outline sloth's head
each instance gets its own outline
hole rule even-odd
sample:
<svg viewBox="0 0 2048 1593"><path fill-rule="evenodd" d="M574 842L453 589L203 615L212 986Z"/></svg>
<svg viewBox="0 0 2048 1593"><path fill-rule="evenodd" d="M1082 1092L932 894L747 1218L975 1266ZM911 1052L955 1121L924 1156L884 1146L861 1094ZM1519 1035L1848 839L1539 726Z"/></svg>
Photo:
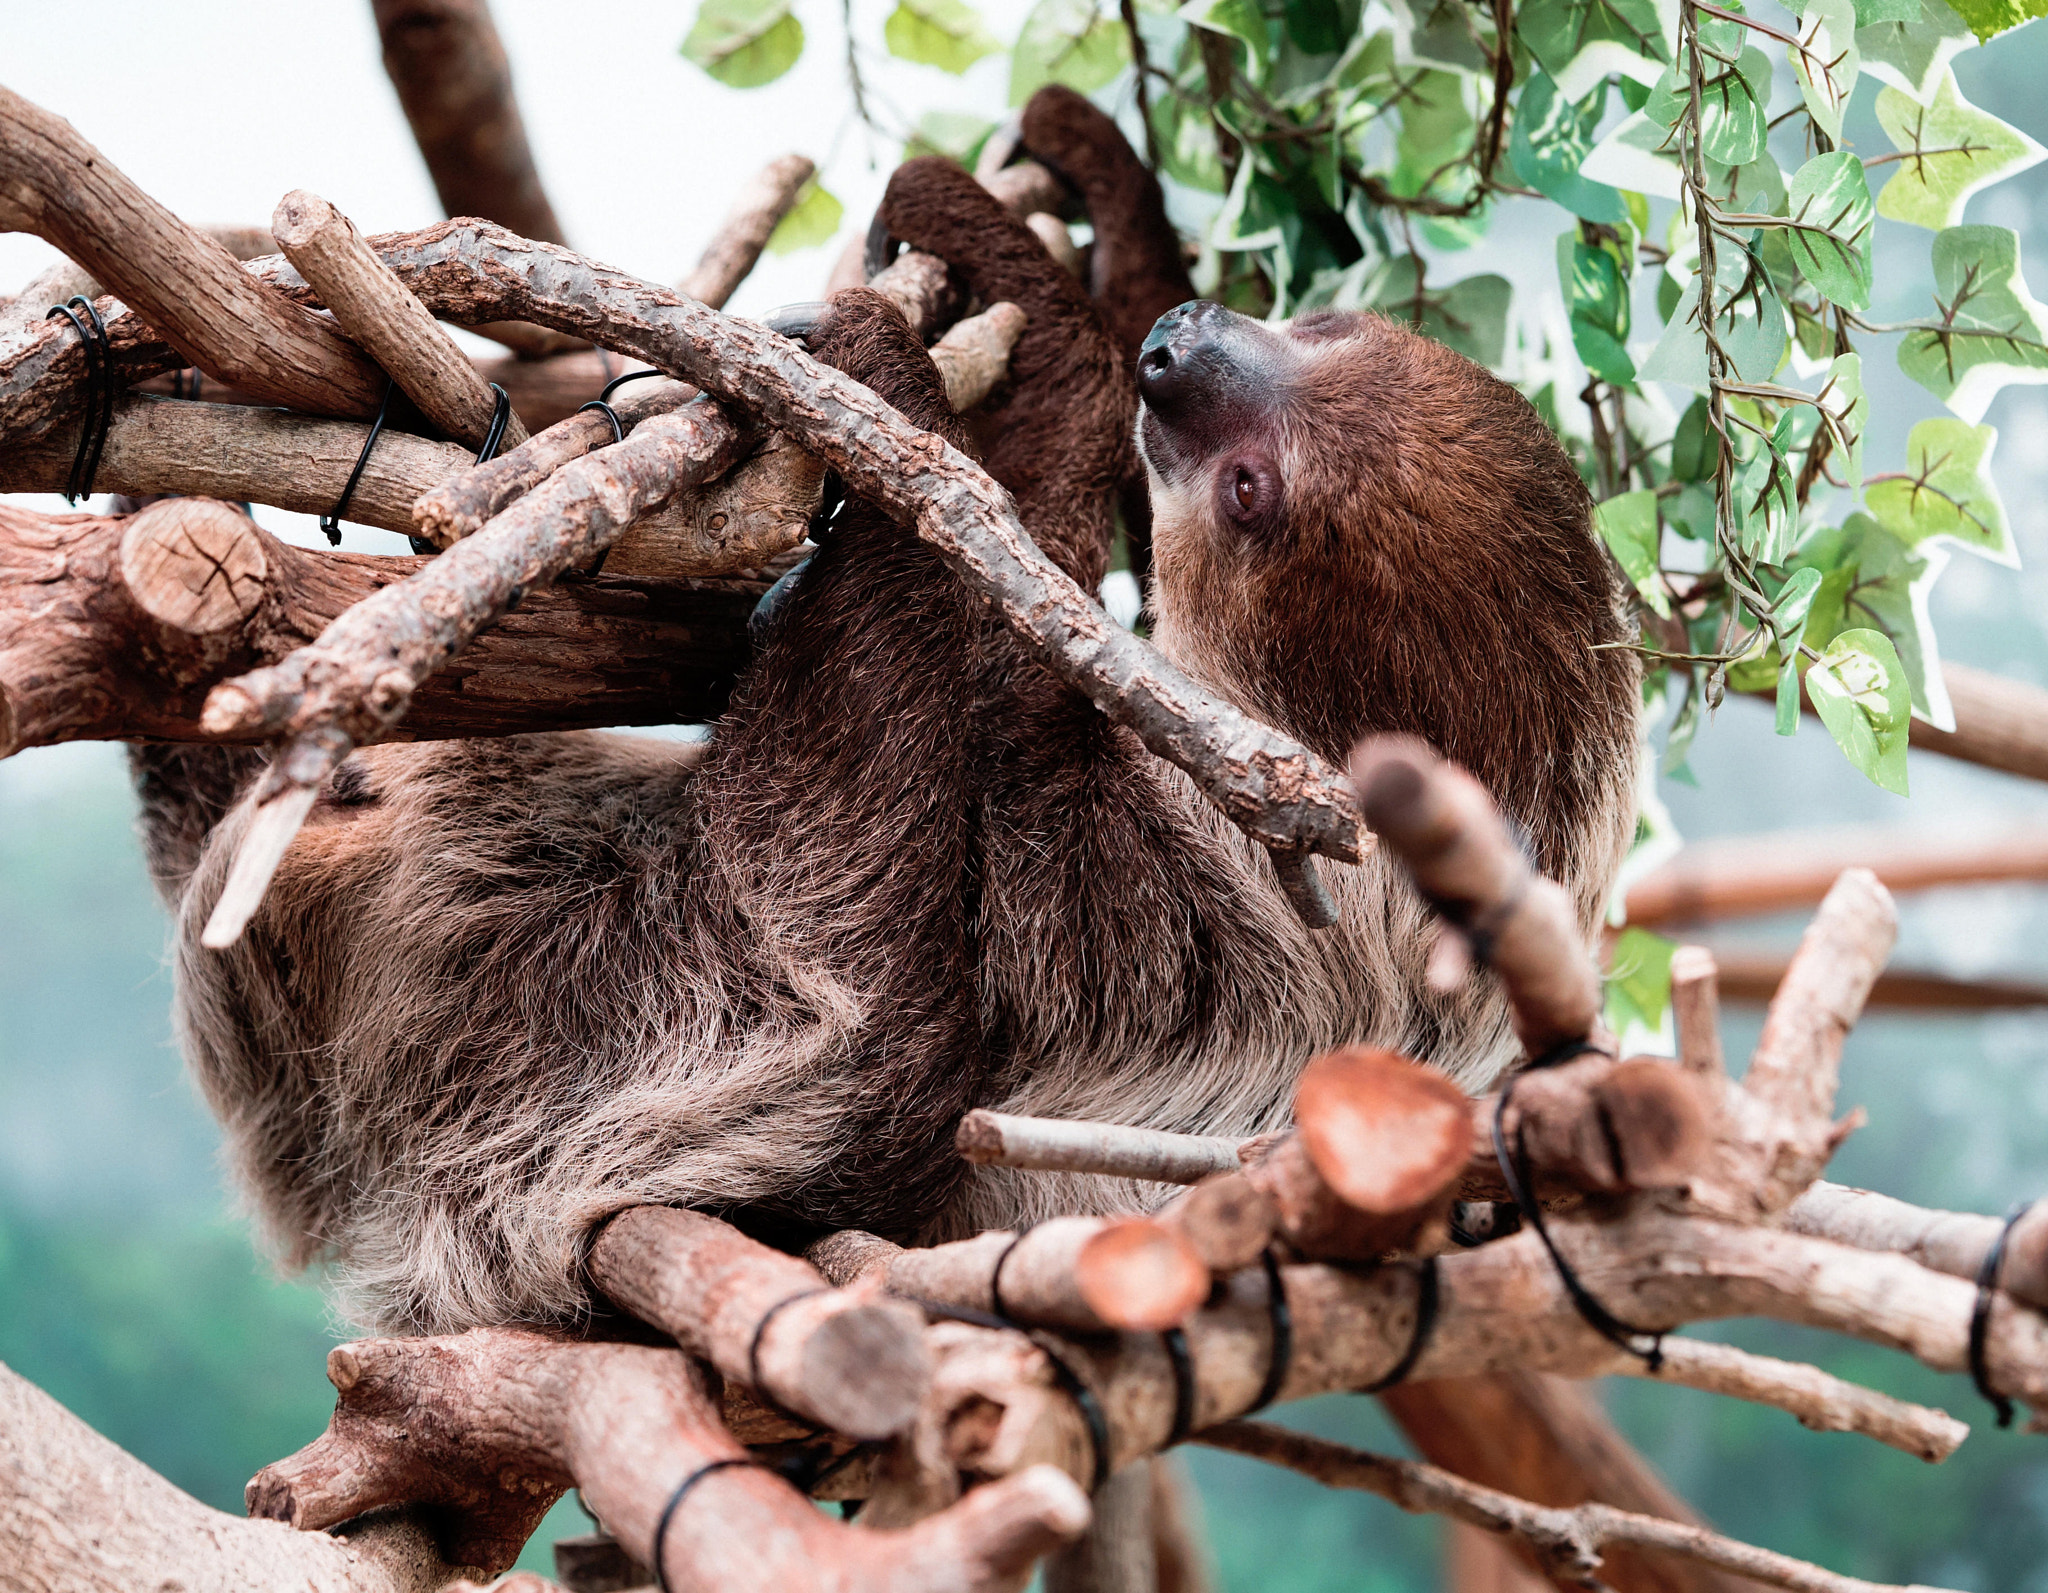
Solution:
<svg viewBox="0 0 2048 1593"><path fill-rule="evenodd" d="M1591 649L1622 638L1610 573L1590 531L1590 499L1572 464L1530 403L1475 362L1373 313L1316 311L1275 326L1199 301L1161 316L1139 355L1139 441L1150 475L1158 639L1171 657L1216 689L1334 759L1367 730L1411 730L1472 769L1526 823L1543 828L1538 811L1571 795L1554 787L1567 765L1612 756L1615 724L1632 720L1635 668L1626 653Z"/></svg>

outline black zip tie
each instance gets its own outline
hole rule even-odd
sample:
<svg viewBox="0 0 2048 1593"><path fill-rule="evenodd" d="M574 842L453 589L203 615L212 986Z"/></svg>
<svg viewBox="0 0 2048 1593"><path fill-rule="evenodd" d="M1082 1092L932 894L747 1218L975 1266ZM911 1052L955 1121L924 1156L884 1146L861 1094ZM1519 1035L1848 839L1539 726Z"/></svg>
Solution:
<svg viewBox="0 0 2048 1593"><path fill-rule="evenodd" d="M1541 1240L1572 1303L1584 1321L1615 1346L1643 1360L1651 1372L1660 1371L1663 1362L1662 1339L1665 1331L1635 1327L1616 1318L1588 1291L1556 1246L1527 1176L1526 1149L1522 1126L1518 1123L1514 1153L1511 1157L1504 1133L1504 1115L1519 1074L1510 1074L1503 1082L1492 1121L1492 1141L1499 1168L1516 1207ZM1599 1049L1582 1039L1558 1044L1531 1065L1531 1070ZM1648 1348L1636 1341L1648 1338Z"/></svg>
<svg viewBox="0 0 2048 1593"><path fill-rule="evenodd" d="M1991 1386L1986 1358L1989 1321L1996 1288L2009 1238L2015 1226L2032 1209L2034 1201L2022 1201L2010 1209L1998 1234L1984 1256L1976 1276L1977 1291L1970 1319L1967 1366L1976 1390L1995 1410L1997 1427L2008 1429L2014 1420L2013 1402Z"/></svg>
<svg viewBox="0 0 2048 1593"><path fill-rule="evenodd" d="M767 1309L757 1323L750 1340L747 1356L751 1389L763 1399L770 1399L762 1390L759 1357L766 1330L781 1311L797 1302L831 1291L826 1287L820 1286L800 1290L779 1301Z"/></svg>
<svg viewBox="0 0 2048 1593"><path fill-rule="evenodd" d="M762 1469L751 1456L724 1458L708 1462L685 1476L675 1489L661 1513L654 1533L652 1547L653 1569L657 1585L663 1593L671 1593L666 1578L663 1558L665 1539L673 1517L690 1492L706 1477L721 1470L740 1467Z"/></svg>
<svg viewBox="0 0 2048 1593"><path fill-rule="evenodd" d="M1006 1321L1010 1318L1001 1293L1001 1281L1004 1268L1020 1243L1029 1235L1035 1224L1028 1222L1017 1230L996 1261L990 1280L990 1297L992 1313L996 1317Z"/></svg>
<svg viewBox="0 0 2048 1593"><path fill-rule="evenodd" d="M619 386L631 381L666 374L657 367L651 367L646 369L627 373L609 380L602 390L599 399L579 405L577 413L592 410L600 410L610 423L614 432L615 444L624 441L625 433L622 421L609 402L612 394Z"/></svg>
<svg viewBox="0 0 2048 1593"><path fill-rule="evenodd" d="M388 380L386 389L356 462L334 507L318 521L319 528L327 537L331 547L338 547L342 539L339 521L350 501L376 442L385 424L395 382ZM415 552L419 550L419 538L413 539Z"/></svg>
<svg viewBox="0 0 2048 1593"><path fill-rule="evenodd" d="M503 387L494 382L489 385L495 397L493 413L475 461L479 466L495 457L501 444L511 413L509 395ZM409 539L413 553L424 556L432 556L441 551L431 540L411 535ZM339 533L333 533L337 542Z"/></svg>
<svg viewBox="0 0 2048 1593"><path fill-rule="evenodd" d="M1106 1416L1094 1392L1067 1361L1025 1325L1007 1318L969 1308L912 1298L928 1316L987 1328L1021 1333L1045 1354L1061 1390L1073 1400L1089 1432L1093 1456L1091 1494L1100 1490L1110 1474L1110 1436Z"/></svg>
<svg viewBox="0 0 2048 1593"><path fill-rule="evenodd" d="M1173 1448L1185 1440L1191 1431L1195 1413L1196 1391L1194 1368L1190 1349L1184 1330L1178 1326L1162 1331L1160 1336L1173 1372L1175 1392L1174 1411L1170 1430L1162 1448Z"/></svg>
<svg viewBox="0 0 2048 1593"><path fill-rule="evenodd" d="M63 304L48 308L44 320L63 314L79 337L84 354L88 388L78 447L64 494L69 505L91 496L115 405L112 352L104 321L90 299L75 294ZM83 307L84 320L72 307Z"/></svg>
<svg viewBox="0 0 2048 1593"><path fill-rule="evenodd" d="M1262 1254L1268 1289L1268 1309L1271 1332L1268 1370L1255 1401L1240 1415L1249 1416L1267 1407L1277 1397L1291 1367L1292 1351L1292 1332L1291 1315L1279 1262L1270 1245Z"/></svg>
<svg viewBox="0 0 2048 1593"><path fill-rule="evenodd" d="M1404 1382L1417 1364L1431 1337L1438 1315L1440 1288L1438 1257L1432 1255L1422 1262L1418 1276L1418 1293L1415 1324L1408 1346L1396 1364L1380 1379L1357 1391L1364 1394L1377 1394Z"/></svg>

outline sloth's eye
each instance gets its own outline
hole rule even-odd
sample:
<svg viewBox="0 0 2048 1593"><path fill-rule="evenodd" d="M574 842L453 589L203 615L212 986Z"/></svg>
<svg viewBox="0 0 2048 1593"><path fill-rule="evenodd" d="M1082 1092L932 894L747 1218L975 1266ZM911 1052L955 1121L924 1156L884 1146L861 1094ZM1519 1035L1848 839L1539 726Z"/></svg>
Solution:
<svg viewBox="0 0 2048 1593"><path fill-rule="evenodd" d="M1235 500L1241 509L1248 512L1255 506L1257 495L1257 483L1249 471L1241 467L1236 472L1234 487Z"/></svg>

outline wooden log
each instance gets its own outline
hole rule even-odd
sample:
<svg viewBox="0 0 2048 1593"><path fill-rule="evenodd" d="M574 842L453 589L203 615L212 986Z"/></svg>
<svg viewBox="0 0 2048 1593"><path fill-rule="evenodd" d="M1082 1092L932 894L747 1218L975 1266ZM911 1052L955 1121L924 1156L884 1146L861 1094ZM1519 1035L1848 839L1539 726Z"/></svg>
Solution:
<svg viewBox="0 0 2048 1593"><path fill-rule="evenodd" d="M1159 1210L1154 1220L1175 1231L1193 1250L1212 1275L1227 1273L1252 1265L1269 1246L1281 1220L1277 1202L1241 1171L1210 1175Z"/></svg>
<svg viewBox="0 0 2048 1593"><path fill-rule="evenodd" d="M770 237L815 172L815 164L807 157L790 153L770 162L743 188L712 241L688 276L678 284L679 291L713 308L722 308L756 263Z"/></svg>
<svg viewBox="0 0 2048 1593"><path fill-rule="evenodd" d="M1956 729L1946 733L1916 718L1909 725L1910 745L1968 762L2037 780L2048 780L2048 691L2038 685L2014 680L1951 662L1942 668L1955 716Z"/></svg>
<svg viewBox="0 0 2048 1593"><path fill-rule="evenodd" d="M906 1532L856 1530L824 1517L808 1499L757 1465L721 1427L695 1366L678 1351L623 1344L573 1343L512 1329L483 1329L453 1338L361 1341L332 1351L328 1370L341 1395L327 1433L305 1449L260 1471L249 1488L251 1513L313 1531L392 1503L418 1501L440 1507L448 1539L489 1572L506 1567L549 1503L574 1484L634 1560L657 1568L675 1593L744 1588L891 1593L976 1593L1014 1586L1042 1554L1079 1535L1088 1521L1087 1501L1069 1479L1044 1466L996 1481ZM668 1509L680 1484L701 1472L682 1505Z"/></svg>
<svg viewBox="0 0 2048 1593"><path fill-rule="evenodd" d="M1989 834L1958 835L1870 828L1750 836L1691 844L1669 862L1632 885L1627 896L1628 922L1648 928L1815 907L1844 870L1855 865L1869 869L1891 893L2002 880L2048 880L2048 840L2037 826L2020 826Z"/></svg>
<svg viewBox="0 0 2048 1593"><path fill-rule="evenodd" d="M1454 1083L1410 1060L1377 1048L1353 1044L1320 1056L1304 1071L1296 1094L1296 1133L1281 1138L1244 1175L1276 1208L1279 1230L1297 1254L1318 1259L1367 1259L1403 1250L1436 1248L1468 1158L1471 1136L1471 1102Z"/></svg>
<svg viewBox="0 0 2048 1593"><path fill-rule="evenodd" d="M1878 974L1865 1000L1865 1008L1904 1012L1973 1012L2048 1007L2048 985L2007 980L1960 979L1932 973L1888 968ZM1785 954L1723 947L1717 953L1721 994L1726 1001L1748 1004L1766 1004L1773 999L1791 964Z"/></svg>
<svg viewBox="0 0 2048 1593"><path fill-rule="evenodd" d="M149 197L62 119L0 87L0 229L33 232L55 245L143 318L189 364L272 402L317 413L359 415L373 412L386 386L375 365L330 322L268 288L243 269L226 249ZM28 341L77 338L61 319Z"/></svg>
<svg viewBox="0 0 2048 1593"><path fill-rule="evenodd" d="M1519 1141L1526 1151L1539 1197L1573 1194L1608 1195L1683 1188L1708 1167L1716 1151L1721 1088L1663 1059L1642 1057L1619 1061L1595 1054L1555 1067L1519 1074L1502 1128L1511 1147ZM1473 1113L1460 1195L1465 1200L1506 1200L1511 1196L1499 1169L1492 1131L1497 1096L1480 1099Z"/></svg>
<svg viewBox="0 0 2048 1593"><path fill-rule="evenodd" d="M1082 259L1066 224L1056 216L1043 211L1037 211L1025 216L1026 223L1060 265L1078 278L1082 274Z"/></svg>
<svg viewBox="0 0 2048 1593"><path fill-rule="evenodd" d="M0 300L0 336L19 329L34 326L45 318L49 308L77 296L98 301L107 291L88 270L72 261L62 260L29 281L16 295ZM214 225L197 228L227 249L239 261L271 254L276 246L267 230L258 226Z"/></svg>
<svg viewBox="0 0 2048 1593"><path fill-rule="evenodd" d="M484 443L497 413L497 396L434 318L377 257L348 218L326 200L303 190L292 190L279 202L271 226L278 243L347 333L368 352L436 427L476 449ZM502 446L514 447L528 438L524 425L514 413L503 421Z"/></svg>
<svg viewBox="0 0 2048 1593"><path fill-rule="evenodd" d="M567 240L540 183L514 94L509 63L485 0L372 0L386 68L447 216L478 216L532 238L561 244Z"/></svg>
<svg viewBox="0 0 2048 1593"><path fill-rule="evenodd" d="M124 574L124 551L133 559L142 536L121 518L46 515L0 503L0 757L24 747L78 739L207 740L199 720L208 690L226 676L281 659L312 641L351 607L420 571L429 562L418 558L318 553L284 544L221 504L178 499L135 516L164 531L169 517L205 513L216 526L233 523L234 539L211 556L243 570L264 570L262 600L235 629L188 635L152 616ZM705 722L718 716L747 657L746 620L767 584L766 579L646 584L608 573L599 579L541 587L451 666L423 683L397 738L434 739L609 725ZM187 568L201 586L214 566L203 557Z"/></svg>
<svg viewBox="0 0 2048 1593"><path fill-rule="evenodd" d="M1023 160L994 170L976 173L984 187L1014 214L1027 217L1037 213L1047 213L1056 217L1074 210L1074 199L1062 183L1043 164L1030 160Z"/></svg>
<svg viewBox="0 0 2048 1593"><path fill-rule="evenodd" d="M1785 1224L1791 1231L1863 1249L1901 1254L1932 1270L1974 1282L1991 1247L2005 1226L2004 1218L1924 1209L1877 1193L1819 1181L1803 1192L1786 1211ZM2048 1311L2048 1201L2038 1201L2011 1227L1998 1280L2003 1291L2039 1310Z"/></svg>
<svg viewBox="0 0 2048 1593"><path fill-rule="evenodd" d="M1264 1423L1235 1422L1202 1434L1200 1442L1296 1470L1326 1485L1377 1493L1410 1512L1435 1512L1510 1537L1535 1555L1558 1586L1627 1585L1614 1577L1602 1552L1615 1545L1674 1558L1688 1566L1708 1569L1717 1583L1733 1588L1746 1582L1804 1593L1904 1593L1719 1535L1701 1527L1591 1502L1568 1508L1547 1507L1467 1481L1440 1467L1375 1455Z"/></svg>
<svg viewBox="0 0 2048 1593"><path fill-rule="evenodd" d="M960 1242L900 1252L890 1259L887 1277L890 1290L910 1298L1001 1315L1023 1322L1087 1331L1155 1331L1177 1325L1203 1300L1210 1288L1210 1273L1190 1247L1169 1228L1145 1218L1055 1217L1020 1233L996 1231Z"/></svg>
<svg viewBox="0 0 2048 1593"><path fill-rule="evenodd" d="M950 406L962 414L979 406L1008 373L1009 357L1027 322L1024 311L1012 303L997 303L977 315L954 322L931 348L930 353L942 379Z"/></svg>
<svg viewBox="0 0 2048 1593"><path fill-rule="evenodd" d="M1238 1140L1179 1134L1120 1125L1015 1116L976 1108L964 1116L956 1134L955 1149L973 1164L1053 1171L1075 1171L1171 1183L1193 1183L1212 1174L1239 1168Z"/></svg>
<svg viewBox="0 0 2048 1593"><path fill-rule="evenodd" d="M1569 896L1556 883L1533 874L1483 789L1462 770L1441 760L1419 740L1406 737L1375 737L1361 744L1351 759L1351 772L1370 826L1390 842L1426 897L1439 904L1461 933L1485 946L1485 962L1498 974L1509 1001L1516 1033L1532 1058L1562 1043L1585 1039L1601 1014L1599 975L1583 945Z"/></svg>
<svg viewBox="0 0 2048 1593"><path fill-rule="evenodd" d="M755 1242L716 1218L673 1208L645 1206L622 1211L605 1225L590 1249L592 1279L614 1302L672 1337L685 1349L777 1405L857 1440L878 1440L892 1436L910 1424L931 1375L919 1311L872 1288L834 1289L810 1264Z"/></svg>
<svg viewBox="0 0 2048 1593"><path fill-rule="evenodd" d="M334 508L363 450L365 423L319 419L274 409L196 402L132 394L116 402L96 481L101 491L140 498L166 494L265 504L301 513L320 514ZM349 498L346 520L395 532L412 530L412 504L423 494L472 468L474 451L389 429L381 434ZM63 490L76 451L80 421L75 418L0 452L0 492L55 492Z"/></svg>
<svg viewBox="0 0 2048 1593"><path fill-rule="evenodd" d="M271 1520L250 1520L207 1507L95 1431L4 1365L0 1368L0 1557L9 1587L84 1593L134 1593L138 1587L205 1589L293 1588L312 1593L435 1593L469 1564L444 1562L422 1522L410 1513L379 1517L335 1535L300 1533Z"/></svg>
<svg viewBox="0 0 2048 1593"><path fill-rule="evenodd" d="M674 501L632 522L613 547L604 566L626 576L653 579L738 575L786 562L805 540L821 504L825 465L786 436L772 433L751 457L718 479L677 495Z"/></svg>

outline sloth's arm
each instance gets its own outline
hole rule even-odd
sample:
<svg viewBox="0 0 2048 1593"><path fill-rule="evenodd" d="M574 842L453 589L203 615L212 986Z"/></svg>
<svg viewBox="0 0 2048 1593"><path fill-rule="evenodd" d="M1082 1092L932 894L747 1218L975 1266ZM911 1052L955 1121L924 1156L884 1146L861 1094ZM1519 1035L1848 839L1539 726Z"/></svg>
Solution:
<svg viewBox="0 0 2048 1593"><path fill-rule="evenodd" d="M962 169L936 156L908 162L893 175L880 209L891 234L948 262L981 302L1015 302L1026 312L1027 324L1010 357L1008 387L984 407L979 426L987 470L1016 497L1021 517L1040 547L1091 592L1105 572L1113 527L1112 494L1129 461L1136 394L1132 373L1078 283L1053 260L1037 237Z"/></svg>
<svg viewBox="0 0 2048 1593"><path fill-rule="evenodd" d="M1089 290L1127 365L1135 360L1141 343L1160 314L1195 297L1178 236L1168 220L1159 183L1126 142L1113 120L1082 96L1063 86L1051 84L1035 93L1023 114L1023 146L1080 193L1094 231Z"/></svg>

